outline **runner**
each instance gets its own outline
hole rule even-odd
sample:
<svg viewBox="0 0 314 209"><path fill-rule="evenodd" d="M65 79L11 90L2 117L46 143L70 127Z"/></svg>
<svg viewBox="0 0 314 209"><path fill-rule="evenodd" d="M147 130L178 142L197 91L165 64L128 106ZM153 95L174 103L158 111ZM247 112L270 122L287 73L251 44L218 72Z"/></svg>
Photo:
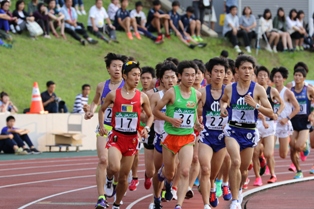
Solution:
<svg viewBox="0 0 314 209"><path fill-rule="evenodd" d="M259 111L266 116L273 117L273 113L264 88L252 81L251 81L255 66L255 60L250 56L242 55L237 57L235 64L235 69L238 75L238 82L232 84L227 86L221 99L221 116L225 117L229 116L228 120L229 122L224 129L226 147L231 159L231 165L229 179L232 196L232 202L230 206L230 209L241 208L242 198L242 187L248 175L248 168L252 158L253 153L253 149L259 141L259 137L256 128L256 124L258 112ZM230 106L229 113L226 106Z"/></svg>
<svg viewBox="0 0 314 209"><path fill-rule="evenodd" d="M298 102L300 109L296 116L291 119L291 122L294 130L290 142L290 156L292 161L296 168L297 172L293 179L303 178L303 174L299 162L299 156L300 152L303 152L306 146L306 143L309 137L309 130L311 127L311 120L313 119L310 114L311 106L311 101L314 97L314 89L310 86L306 86L304 83L307 74L305 68L298 68L294 70L294 76L295 86L290 89L294 94Z"/></svg>
<svg viewBox="0 0 314 209"><path fill-rule="evenodd" d="M264 121L264 115L259 114L259 118L257 122L257 128L259 132L260 140L258 144L254 149L253 160L253 164L254 172L256 177L255 181L253 185L255 186L259 186L263 185L260 170L261 166L260 165L260 158L262 152L267 161L267 164L269 168L271 176L267 183L273 183L277 181L275 173L275 164L274 155L275 137L274 139L275 131L275 125L274 120L277 120L279 114L280 115L284 108L284 102L281 98L278 91L274 88L267 85L270 74L269 70L265 66L260 66L257 70L256 75L257 77L257 81L266 91L268 99L273 109L274 109L274 104L280 105L278 110L275 112L274 119L266 117Z"/></svg>
<svg viewBox="0 0 314 209"><path fill-rule="evenodd" d="M180 165L177 175L180 175L179 187L177 204L175 208L178 209L182 208L182 206L189 183L189 171L193 157L193 145L195 140L194 131L194 127L196 130L200 130L204 127L198 122L197 113L197 104L201 96L199 92L192 87L195 80L195 75L197 72L197 67L193 61L181 61L178 66L178 73L181 80L180 84L168 90L163 97L161 101L159 101L153 112L156 117L166 122L164 127L166 134L164 134L162 143L163 147L163 165L158 172L158 177L161 182L166 178L165 184L166 188L166 193L165 197L167 200L171 200L173 196L171 192L171 183L173 179L175 170L175 156L178 154ZM167 109L165 114L161 111L165 104Z"/></svg>
<svg viewBox="0 0 314 209"><path fill-rule="evenodd" d="M124 64L122 72L125 83L123 87L115 91L110 92L105 99L99 111L99 134L103 136L108 134L108 130L101 126L104 119L104 113L109 106L113 104L112 111L112 121L111 123L113 128L106 146L108 150L108 157L110 159L107 171L107 181L112 181L114 175L118 173L118 183L116 189L114 185L114 190L116 190L116 198L112 208L115 209L120 209L120 203L128 187L127 178L132 166L132 165L139 141L137 131L139 127L141 110L142 107L148 118L147 125L140 133L141 137L147 138L151 126L153 121L153 116L151 112L149 101L147 96L136 89L140 79L141 70L138 62L130 61Z"/></svg>
<svg viewBox="0 0 314 209"><path fill-rule="evenodd" d="M210 204L213 208L217 206L219 202L217 196L216 197L215 179L219 172L226 154L223 131L223 126L227 125L227 118L222 118L220 115L220 110L219 101L224 91L223 79L224 79L228 67L228 63L227 59L217 57L210 60L206 65L207 70L210 74L211 78L211 84L200 90L202 96L198 108L198 114L202 116L205 129L201 134L198 153L201 170L200 181L200 191L203 199L204 209L210 209ZM231 198L231 195L228 187L226 184L226 190L228 190Z"/></svg>
<svg viewBox="0 0 314 209"><path fill-rule="evenodd" d="M92 118L96 109L99 104L103 104L103 102L108 93L122 87L124 84L122 77L122 68L123 64L127 59L127 57L122 55L112 53L108 53L105 59L106 66L108 73L111 77L107 81L99 83L97 87L95 95L90 107L85 107L86 111L85 115L85 119L87 120ZM99 160L97 167L96 174L97 191L99 196L95 208L99 209L108 207L108 204L106 200L104 187L105 183L106 170L108 163L108 151L109 150L105 149L106 145L106 137L97 134L97 152ZM109 132L111 129L111 116L112 110L111 106L107 108L105 114L105 118L102 126L104 126ZM110 189L105 193L109 196L112 196L112 191L110 191L111 184L105 187Z"/></svg>

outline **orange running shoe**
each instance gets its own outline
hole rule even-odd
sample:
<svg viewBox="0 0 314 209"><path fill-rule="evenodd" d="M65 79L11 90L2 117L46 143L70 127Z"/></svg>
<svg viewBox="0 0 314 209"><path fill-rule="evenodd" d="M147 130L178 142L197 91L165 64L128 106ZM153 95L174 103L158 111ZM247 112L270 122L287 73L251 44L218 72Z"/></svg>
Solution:
<svg viewBox="0 0 314 209"><path fill-rule="evenodd" d="M133 40L133 37L131 32L127 32L127 35L130 40Z"/></svg>
<svg viewBox="0 0 314 209"><path fill-rule="evenodd" d="M135 35L137 39L141 40L141 37L139 33L137 32L136 31Z"/></svg>

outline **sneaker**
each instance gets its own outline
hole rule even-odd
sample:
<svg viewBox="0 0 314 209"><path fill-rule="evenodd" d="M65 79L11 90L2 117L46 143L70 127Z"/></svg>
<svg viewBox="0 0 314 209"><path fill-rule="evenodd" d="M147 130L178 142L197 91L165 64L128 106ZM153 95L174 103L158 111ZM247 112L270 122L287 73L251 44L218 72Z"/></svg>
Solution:
<svg viewBox="0 0 314 209"><path fill-rule="evenodd" d="M26 154L32 154L31 150L27 148L23 148L24 151L28 153Z"/></svg>
<svg viewBox="0 0 314 209"><path fill-rule="evenodd" d="M189 187L187 192L186 193L185 199L189 199L194 197L194 193L190 187Z"/></svg>
<svg viewBox="0 0 314 209"><path fill-rule="evenodd" d="M303 153L303 154L305 158L306 160L306 158L310 153L310 149L309 144L310 143L306 142L306 146L302 153ZM302 158L301 159L302 161Z"/></svg>
<svg viewBox="0 0 314 209"><path fill-rule="evenodd" d="M130 170L130 173L129 171L127 182L128 180L128 184L130 184L133 178L132 175L132 170Z"/></svg>
<svg viewBox="0 0 314 209"><path fill-rule="evenodd" d="M109 180L107 176L107 178L105 188L105 192L108 198L109 197L113 197L115 194L115 187L113 183L113 179Z"/></svg>
<svg viewBox="0 0 314 209"><path fill-rule="evenodd" d="M273 52L270 45L267 45L265 48L267 51L272 52Z"/></svg>
<svg viewBox="0 0 314 209"><path fill-rule="evenodd" d="M90 44L94 45L98 43L98 41L93 39L89 39L91 40L88 40L89 44Z"/></svg>
<svg viewBox="0 0 314 209"><path fill-rule="evenodd" d="M218 199L216 195L216 192L210 192L210 204L212 207L216 207L219 203Z"/></svg>
<svg viewBox="0 0 314 209"><path fill-rule="evenodd" d="M198 177L197 177L194 183L194 186L199 186L200 185Z"/></svg>
<svg viewBox="0 0 314 209"><path fill-rule="evenodd" d="M120 209L120 207L118 206L114 206L113 204L112 209Z"/></svg>
<svg viewBox="0 0 314 209"><path fill-rule="evenodd" d="M133 37L131 32L127 32L127 37L131 40L133 40Z"/></svg>
<svg viewBox="0 0 314 209"><path fill-rule="evenodd" d="M86 41L85 40L81 40L80 42L84 47L86 45Z"/></svg>
<svg viewBox="0 0 314 209"><path fill-rule="evenodd" d="M154 203L150 203L148 209L155 209L155 207Z"/></svg>
<svg viewBox="0 0 314 209"><path fill-rule="evenodd" d="M207 203L205 206L204 204L204 209L211 209L209 205Z"/></svg>
<svg viewBox="0 0 314 209"><path fill-rule="evenodd" d="M266 166L265 175L270 175L270 171L268 166Z"/></svg>
<svg viewBox="0 0 314 209"><path fill-rule="evenodd" d="M197 37L195 36L197 35L193 35L192 38L195 42L198 42L199 41Z"/></svg>
<svg viewBox="0 0 314 209"><path fill-rule="evenodd" d="M83 10L80 12L84 15L86 15L86 11L84 10Z"/></svg>
<svg viewBox="0 0 314 209"><path fill-rule="evenodd" d="M314 174L314 167L313 165L309 172L310 174Z"/></svg>
<svg viewBox="0 0 314 209"><path fill-rule="evenodd" d="M243 199L242 188L240 191L239 189L238 197L238 201L240 204L241 206Z"/></svg>
<svg viewBox="0 0 314 209"><path fill-rule="evenodd" d="M150 189L151 185L152 185L152 181L151 178L147 178L146 174L145 172L145 177L144 186L146 190Z"/></svg>
<svg viewBox="0 0 314 209"><path fill-rule="evenodd" d="M16 32L15 28L13 27L15 26L11 24L10 26L11 32L15 34Z"/></svg>
<svg viewBox="0 0 314 209"><path fill-rule="evenodd" d="M298 179L303 178L303 173L301 172L297 172L295 176L294 175L294 179Z"/></svg>
<svg viewBox="0 0 314 209"><path fill-rule="evenodd" d="M250 46L248 46L244 49L246 49L247 53L251 54L252 53L251 50Z"/></svg>
<svg viewBox="0 0 314 209"><path fill-rule="evenodd" d="M162 208L161 203L161 199L157 198L154 198L154 202L153 205L154 203L154 208L152 209L161 209Z"/></svg>
<svg viewBox="0 0 314 209"><path fill-rule="evenodd" d="M231 206L230 204L230 209L241 209L241 204L240 203L236 201L232 201Z"/></svg>
<svg viewBox="0 0 314 209"><path fill-rule="evenodd" d="M155 44L160 44L164 42L163 39L158 36L154 41Z"/></svg>
<svg viewBox="0 0 314 209"><path fill-rule="evenodd" d="M141 40L141 37L139 33L137 33L139 32L135 33L135 37L140 40Z"/></svg>
<svg viewBox="0 0 314 209"><path fill-rule="evenodd" d="M188 47L192 49L193 49L197 46L196 45L190 44Z"/></svg>
<svg viewBox="0 0 314 209"><path fill-rule="evenodd" d="M114 196L114 201L113 202L117 201L116 200L116 193ZM121 205L123 205L123 201L121 199L120 204Z"/></svg>
<svg viewBox="0 0 314 209"><path fill-rule="evenodd" d="M35 148L31 148L30 151L31 149L32 154L40 154L42 153Z"/></svg>
<svg viewBox="0 0 314 209"><path fill-rule="evenodd" d="M259 157L260 165L260 172L259 173L261 177L265 172L267 163L265 158L263 155Z"/></svg>
<svg viewBox="0 0 314 209"><path fill-rule="evenodd" d="M76 13L79 15L82 15L81 11L77 10L76 9Z"/></svg>
<svg viewBox="0 0 314 209"><path fill-rule="evenodd" d="M15 154L18 155L26 155L29 153L26 151L22 149L24 148L19 148L15 150Z"/></svg>
<svg viewBox="0 0 314 209"><path fill-rule="evenodd" d="M102 209L110 207L109 206L109 204L107 202L104 198L99 198L95 206L95 209Z"/></svg>
<svg viewBox="0 0 314 209"><path fill-rule="evenodd" d="M248 170L251 170L253 167L253 163L251 162L248 168Z"/></svg>
<svg viewBox="0 0 314 209"><path fill-rule="evenodd" d="M137 189L137 187L139 183L138 179L132 179L132 180L129 186L129 190L132 191L136 191Z"/></svg>
<svg viewBox="0 0 314 209"><path fill-rule="evenodd" d="M203 48L207 46L207 43L200 43L196 45L200 48Z"/></svg>
<svg viewBox="0 0 314 209"><path fill-rule="evenodd" d="M168 201L172 200L173 196L171 191L172 185L172 183L170 183L167 181L165 181L165 187L166 191L165 195L165 199Z"/></svg>
<svg viewBox="0 0 314 209"><path fill-rule="evenodd" d="M247 177L246 182L245 180L243 187L242 185L242 189L248 189L248 185L250 181L249 177L248 179Z"/></svg>
<svg viewBox="0 0 314 209"><path fill-rule="evenodd" d="M183 208L179 205L176 205L174 209L181 209Z"/></svg>
<svg viewBox="0 0 314 209"><path fill-rule="evenodd" d="M295 51L300 51L300 47L298 46L296 46L295 49Z"/></svg>
<svg viewBox="0 0 314 209"><path fill-rule="evenodd" d="M274 45L273 50L274 53L278 53L276 46L275 47Z"/></svg>
<svg viewBox="0 0 314 209"><path fill-rule="evenodd" d="M177 189L173 187L171 189L172 196L173 194L172 200L177 200L178 196L177 198Z"/></svg>
<svg viewBox="0 0 314 209"><path fill-rule="evenodd" d="M219 180L216 179L215 183L216 191L216 195L217 197L221 197L223 193L222 188L222 182L223 181Z"/></svg>
<svg viewBox="0 0 314 209"><path fill-rule="evenodd" d="M256 178L253 185L256 186L262 186L263 185L261 177L256 177Z"/></svg>
<svg viewBox="0 0 314 209"><path fill-rule="evenodd" d="M237 45L233 48L235 49L237 53L241 53L242 52L238 45Z"/></svg>
<svg viewBox="0 0 314 209"><path fill-rule="evenodd" d="M267 183L275 183L277 180L276 176L271 176L269 180L268 179Z"/></svg>
<svg viewBox="0 0 314 209"><path fill-rule="evenodd" d="M294 164L292 163L291 163L288 169L289 171L296 172L296 168Z"/></svg>
<svg viewBox="0 0 314 209"><path fill-rule="evenodd" d="M166 34L165 37L169 39L171 39L171 35L170 34Z"/></svg>
<svg viewBox="0 0 314 209"><path fill-rule="evenodd" d="M302 46L300 46L300 51L304 51L304 47Z"/></svg>
<svg viewBox="0 0 314 209"><path fill-rule="evenodd" d="M16 25L18 26L15 27L17 32L21 31L20 26Z"/></svg>
<svg viewBox="0 0 314 209"><path fill-rule="evenodd" d="M223 199L226 201L228 201L232 199L232 196L228 186L224 186L222 187L223 193Z"/></svg>
<svg viewBox="0 0 314 209"><path fill-rule="evenodd" d="M199 36L197 36L198 42L203 42L204 40Z"/></svg>

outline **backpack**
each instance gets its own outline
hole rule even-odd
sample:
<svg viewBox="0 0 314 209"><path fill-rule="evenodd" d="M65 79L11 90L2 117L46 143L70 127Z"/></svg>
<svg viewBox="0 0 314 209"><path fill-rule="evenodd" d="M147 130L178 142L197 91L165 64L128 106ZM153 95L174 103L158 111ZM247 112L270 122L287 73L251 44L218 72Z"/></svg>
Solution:
<svg viewBox="0 0 314 209"><path fill-rule="evenodd" d="M29 31L31 37L35 37L39 36L43 34L43 30L42 29L37 22L33 21L34 22L27 21L27 22L26 26L28 31Z"/></svg>
<svg viewBox="0 0 314 209"><path fill-rule="evenodd" d="M311 36L308 36L304 38L304 44L309 45L310 49L314 48L314 45L313 40Z"/></svg>

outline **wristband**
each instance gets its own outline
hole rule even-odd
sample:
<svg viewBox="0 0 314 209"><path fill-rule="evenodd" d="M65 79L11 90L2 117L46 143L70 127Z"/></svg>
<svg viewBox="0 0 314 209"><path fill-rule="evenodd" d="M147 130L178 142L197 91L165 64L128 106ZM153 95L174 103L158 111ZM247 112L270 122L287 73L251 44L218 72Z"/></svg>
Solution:
<svg viewBox="0 0 314 209"><path fill-rule="evenodd" d="M289 116L285 117L289 120L291 120L291 118Z"/></svg>

